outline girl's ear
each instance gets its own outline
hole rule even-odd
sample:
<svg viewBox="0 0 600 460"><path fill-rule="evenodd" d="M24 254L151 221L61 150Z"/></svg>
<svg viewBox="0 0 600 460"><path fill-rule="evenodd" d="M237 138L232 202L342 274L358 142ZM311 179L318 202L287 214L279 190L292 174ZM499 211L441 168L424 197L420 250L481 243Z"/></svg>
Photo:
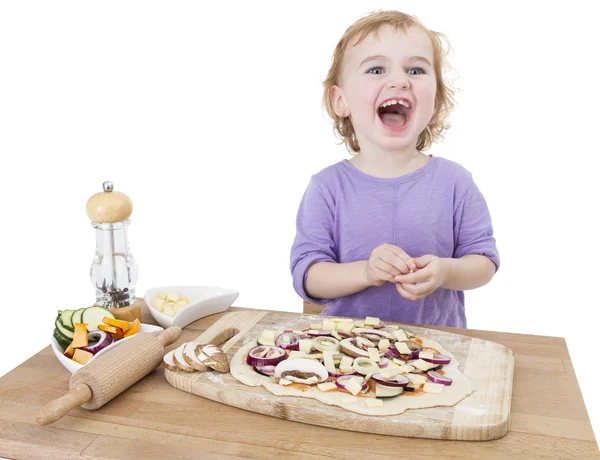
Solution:
<svg viewBox="0 0 600 460"><path fill-rule="evenodd" d="M333 108L337 116L344 118L350 116L350 111L347 106L343 92L342 88L336 85L333 85L330 90L330 96Z"/></svg>

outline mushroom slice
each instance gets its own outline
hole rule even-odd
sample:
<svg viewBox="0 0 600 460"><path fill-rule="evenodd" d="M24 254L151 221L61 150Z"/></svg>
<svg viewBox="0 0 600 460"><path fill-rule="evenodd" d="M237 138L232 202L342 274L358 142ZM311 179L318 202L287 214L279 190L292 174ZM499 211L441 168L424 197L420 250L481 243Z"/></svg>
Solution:
<svg viewBox="0 0 600 460"><path fill-rule="evenodd" d="M356 328L351 331L356 336L362 337L377 343L383 338L388 338L391 342L394 338L389 332L375 329Z"/></svg>
<svg viewBox="0 0 600 460"><path fill-rule="evenodd" d="M218 347L212 344L206 345L198 345L195 350L198 360L210 368L211 368L220 372L228 372L230 368L228 359L225 353Z"/></svg>
<svg viewBox="0 0 600 460"><path fill-rule="evenodd" d="M356 338L349 338L341 341L340 343L341 351L346 354L355 358L362 357L369 357L369 353L356 345L355 342Z"/></svg>
<svg viewBox="0 0 600 460"><path fill-rule="evenodd" d="M191 366L196 370L201 372L205 372L209 370L209 367L201 361L199 360L195 351L198 344L192 341L185 344L183 351L183 357L187 364Z"/></svg>
<svg viewBox="0 0 600 460"><path fill-rule="evenodd" d="M275 378L287 380L293 382L301 383L310 385L324 382L328 379L329 374L325 366L315 360L303 358L288 358L277 365L275 369Z"/></svg>
<svg viewBox="0 0 600 460"><path fill-rule="evenodd" d="M187 372L195 372L195 369L186 362L183 356L183 350L186 344L184 343L174 350L173 360L177 367L181 370Z"/></svg>
<svg viewBox="0 0 600 460"><path fill-rule="evenodd" d="M179 370L178 366L175 364L174 359L174 351L176 350L171 350L171 351L165 354L163 358L163 363L164 367L170 370L175 371Z"/></svg>

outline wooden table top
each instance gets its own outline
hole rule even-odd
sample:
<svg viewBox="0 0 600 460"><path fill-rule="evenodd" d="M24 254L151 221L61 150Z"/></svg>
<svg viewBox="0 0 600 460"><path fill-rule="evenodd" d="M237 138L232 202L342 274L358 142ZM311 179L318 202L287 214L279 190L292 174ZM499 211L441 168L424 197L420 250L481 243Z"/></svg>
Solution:
<svg viewBox="0 0 600 460"><path fill-rule="evenodd" d="M250 458L385 458L415 454L418 459L526 459L530 458L549 459L600 459L600 455L564 339L560 338L441 327L437 329L496 342L511 348L515 356L515 365L510 427L507 435L499 440L482 442L448 441L375 435L338 430L283 420L224 405L176 389L166 382L162 366L104 406L94 412L79 408L50 426L38 426L35 420L39 409L67 392L70 373L64 369L48 346L0 379L0 456L17 459L54 459L141 458L145 459ZM169 350L195 338L223 315L217 314L187 325L180 338ZM144 305L142 322L156 324ZM229 311L244 310L231 307Z"/></svg>

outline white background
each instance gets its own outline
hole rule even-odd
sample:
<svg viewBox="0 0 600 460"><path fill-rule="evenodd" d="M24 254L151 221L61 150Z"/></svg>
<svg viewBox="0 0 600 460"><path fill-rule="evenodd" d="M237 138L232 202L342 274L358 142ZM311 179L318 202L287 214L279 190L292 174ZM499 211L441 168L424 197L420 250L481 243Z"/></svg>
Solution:
<svg viewBox="0 0 600 460"><path fill-rule="evenodd" d="M95 296L88 274L96 242L85 209L86 200L109 179L135 203L129 233L132 251L140 266L137 294L155 285L196 284L233 287L242 292L234 305L300 312L303 304L292 288L289 261L297 208L311 174L349 155L336 141L320 106L321 88L337 40L351 23L365 13L380 8L396 8L416 15L430 28L447 34L454 49L450 59L456 71L459 103L445 141L428 152L457 161L472 172L490 207L503 266L490 284L466 295L469 328L565 337L596 434L600 425L597 361L599 246L597 221L599 108L597 10L593 2L550 4L546 2L495 3L371 1L318 3L318 7L288 2L203 5L198 2L19 2L0 5L0 113L2 272L1 376L49 344L56 310L92 305Z"/></svg>

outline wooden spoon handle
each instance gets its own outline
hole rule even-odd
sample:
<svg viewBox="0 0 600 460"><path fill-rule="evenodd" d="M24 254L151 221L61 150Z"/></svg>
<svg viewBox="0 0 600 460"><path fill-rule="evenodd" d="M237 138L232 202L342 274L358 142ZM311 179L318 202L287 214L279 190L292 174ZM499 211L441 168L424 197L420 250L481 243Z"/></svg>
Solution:
<svg viewBox="0 0 600 460"><path fill-rule="evenodd" d="M92 396L92 392L88 385L81 383L74 387L64 396L49 403L43 408L40 411L37 418L37 423L40 425L45 425L53 423L63 417L72 409L82 405L91 400Z"/></svg>
<svg viewBox="0 0 600 460"><path fill-rule="evenodd" d="M182 332L181 328L174 326L172 326L162 332L158 337L159 343L164 347L170 345L178 340Z"/></svg>

